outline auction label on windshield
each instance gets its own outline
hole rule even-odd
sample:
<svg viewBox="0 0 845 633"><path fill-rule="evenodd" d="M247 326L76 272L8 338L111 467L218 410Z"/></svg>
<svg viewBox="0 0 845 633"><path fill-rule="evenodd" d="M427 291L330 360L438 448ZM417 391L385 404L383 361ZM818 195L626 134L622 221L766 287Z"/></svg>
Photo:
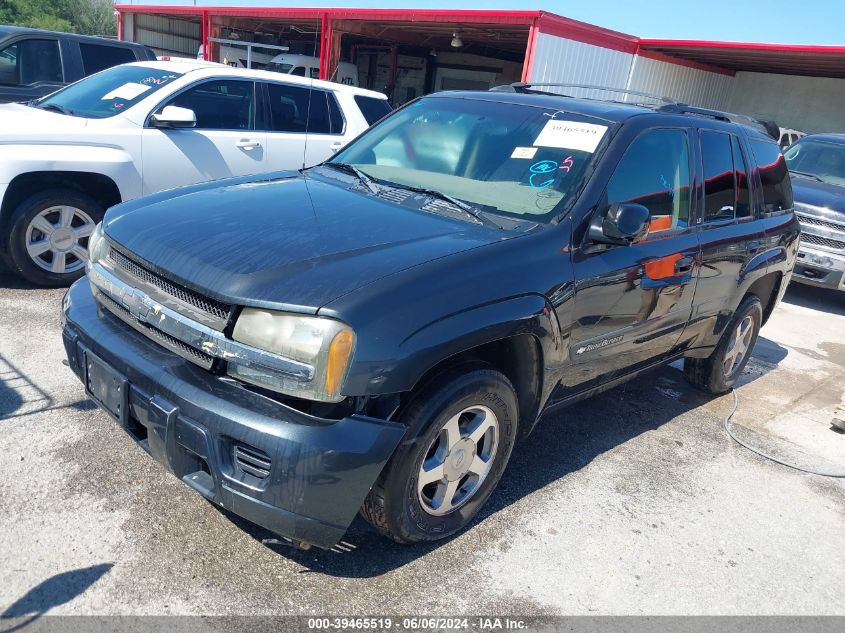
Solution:
<svg viewBox="0 0 845 633"><path fill-rule="evenodd" d="M593 153L607 130L607 126L571 121L551 119L544 127L534 142L535 146L569 149Z"/></svg>

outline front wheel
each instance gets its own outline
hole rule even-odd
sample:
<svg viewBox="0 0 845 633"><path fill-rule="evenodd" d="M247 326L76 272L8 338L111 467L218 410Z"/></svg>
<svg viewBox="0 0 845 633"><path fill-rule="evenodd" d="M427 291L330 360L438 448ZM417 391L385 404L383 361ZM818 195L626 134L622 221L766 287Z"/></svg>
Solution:
<svg viewBox="0 0 845 633"><path fill-rule="evenodd" d="M12 216L7 237L7 252L10 266L12 270L32 283L42 286L67 286L85 273L88 240L97 223L102 220L104 213L101 205L91 197L71 189L52 189L31 196L19 204Z"/></svg>
<svg viewBox="0 0 845 633"><path fill-rule="evenodd" d="M744 299L726 328L713 353L708 358L685 358L684 363L684 375L688 382L702 390L717 395L730 391L738 379L751 356L762 322L763 313L760 301L756 296L751 295Z"/></svg>
<svg viewBox="0 0 845 633"><path fill-rule="evenodd" d="M505 375L490 369L478 369L470 371L453 370L436 379L413 399L401 420L408 426L407 438L390 460L363 504L361 512L365 519L384 535L402 543L437 540L448 536L468 525L493 492L507 464L516 438L518 411L515 391Z"/></svg>

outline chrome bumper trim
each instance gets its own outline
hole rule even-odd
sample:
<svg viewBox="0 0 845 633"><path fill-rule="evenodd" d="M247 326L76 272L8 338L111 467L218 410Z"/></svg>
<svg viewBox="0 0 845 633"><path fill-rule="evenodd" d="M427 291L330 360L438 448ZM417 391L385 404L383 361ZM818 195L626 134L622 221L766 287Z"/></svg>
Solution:
<svg viewBox="0 0 845 633"><path fill-rule="evenodd" d="M121 280L100 262L89 265L88 275L92 290L102 292L118 304L124 306L134 318L184 343L209 356L227 361L233 361L247 367L262 368L283 374L301 382L307 382L314 378L315 370L312 366L233 341L220 332L188 318L152 299L149 295Z"/></svg>

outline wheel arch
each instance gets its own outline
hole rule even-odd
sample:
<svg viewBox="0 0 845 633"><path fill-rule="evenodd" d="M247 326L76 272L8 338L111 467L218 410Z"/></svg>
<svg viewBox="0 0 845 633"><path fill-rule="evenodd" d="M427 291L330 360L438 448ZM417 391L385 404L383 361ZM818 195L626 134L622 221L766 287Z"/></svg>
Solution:
<svg viewBox="0 0 845 633"><path fill-rule="evenodd" d="M8 185L0 207L0 225L5 227L18 205L29 197L38 193L52 189L71 189L94 198L105 210L123 200L117 183L107 175L94 172L68 171L34 171L17 175Z"/></svg>

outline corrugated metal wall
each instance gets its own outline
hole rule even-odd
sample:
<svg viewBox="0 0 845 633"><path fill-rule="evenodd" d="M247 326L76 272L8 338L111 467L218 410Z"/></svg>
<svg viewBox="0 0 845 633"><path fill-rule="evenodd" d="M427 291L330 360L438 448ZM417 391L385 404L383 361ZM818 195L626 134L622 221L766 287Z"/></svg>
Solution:
<svg viewBox="0 0 845 633"><path fill-rule="evenodd" d="M728 75L706 71L588 44L540 32L537 37L530 81L538 83L551 82L583 84L632 90L668 97L674 100L696 106L728 110L734 87L734 78ZM594 98L617 98L624 101L624 95L620 94L614 97L613 93L583 91L579 96Z"/></svg>
<svg viewBox="0 0 845 633"><path fill-rule="evenodd" d="M628 89L668 97L676 101L699 107L728 110L734 86L734 77L644 57L636 56L631 74Z"/></svg>
<svg viewBox="0 0 845 633"><path fill-rule="evenodd" d="M130 32L125 34L127 38L134 36L134 41L152 47L158 55L177 55L195 57L201 44L201 23L160 16L141 14L135 14L134 27L134 34Z"/></svg>
<svg viewBox="0 0 845 633"><path fill-rule="evenodd" d="M539 33L536 40L530 80L535 83L552 82L579 84L587 84L606 87L625 88L628 80L633 55L627 53L543 33ZM595 95L586 93L575 96L596 97L608 96L606 91Z"/></svg>

